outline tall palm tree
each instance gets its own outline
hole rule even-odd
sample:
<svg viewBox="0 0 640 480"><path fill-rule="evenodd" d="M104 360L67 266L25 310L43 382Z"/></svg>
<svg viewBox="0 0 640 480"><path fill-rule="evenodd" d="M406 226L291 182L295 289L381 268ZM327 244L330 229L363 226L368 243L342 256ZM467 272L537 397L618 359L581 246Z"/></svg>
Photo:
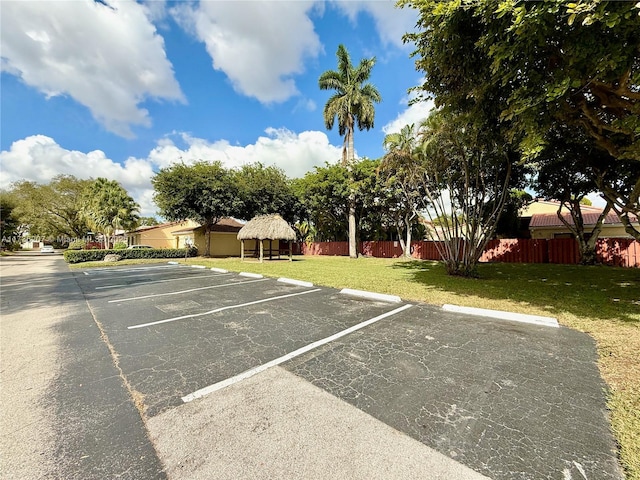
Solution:
<svg viewBox="0 0 640 480"><path fill-rule="evenodd" d="M320 90L336 90L325 105L323 113L326 128L331 130L337 118L339 134L344 137L342 161L343 166L349 167L354 162L354 143L353 138L355 126L362 130L370 130L374 125L375 110L374 103L381 102L381 95L373 84L367 82L376 61L375 57L361 60L357 67L352 64L348 51L343 45L339 45L337 52L338 64L338 70L329 70L321 74L319 81ZM349 198L348 214L349 226L349 253L352 258L357 258L356 241L355 200L355 192L352 191Z"/></svg>

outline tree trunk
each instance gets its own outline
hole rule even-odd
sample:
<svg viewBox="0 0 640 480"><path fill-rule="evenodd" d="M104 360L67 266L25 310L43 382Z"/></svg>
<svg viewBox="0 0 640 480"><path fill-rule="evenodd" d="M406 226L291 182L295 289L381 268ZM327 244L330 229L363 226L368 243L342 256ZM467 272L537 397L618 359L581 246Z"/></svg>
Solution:
<svg viewBox="0 0 640 480"><path fill-rule="evenodd" d="M355 199L353 194L351 194L349 200L348 211L349 209L348 220L349 230L348 234L349 236L349 254L350 258L357 258L358 256L356 241L356 230Z"/></svg>
<svg viewBox="0 0 640 480"><path fill-rule="evenodd" d="M210 235L212 228L211 224L210 226L208 223L205 227L205 237L206 235L205 242L205 255L203 256L210 257Z"/></svg>
<svg viewBox="0 0 640 480"><path fill-rule="evenodd" d="M411 220L407 216L406 221L406 241L404 251L404 256L407 258L412 258L411 249L412 232L411 231Z"/></svg>

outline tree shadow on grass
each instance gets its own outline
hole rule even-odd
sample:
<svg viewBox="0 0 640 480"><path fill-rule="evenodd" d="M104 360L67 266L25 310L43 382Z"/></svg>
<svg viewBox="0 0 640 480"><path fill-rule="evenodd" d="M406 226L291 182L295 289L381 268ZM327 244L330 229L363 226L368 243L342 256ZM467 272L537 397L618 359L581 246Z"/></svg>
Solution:
<svg viewBox="0 0 640 480"><path fill-rule="evenodd" d="M393 268L406 270L409 281L429 286L461 296L471 296L489 300L506 300L519 305L521 310L531 306L550 315L557 315L561 313L570 313L579 317L587 317L606 320L619 320L625 322L640 324L640 269L603 266L507 263L482 263L478 267L479 278L467 278L447 275L442 263L430 261L401 261L393 264Z"/></svg>

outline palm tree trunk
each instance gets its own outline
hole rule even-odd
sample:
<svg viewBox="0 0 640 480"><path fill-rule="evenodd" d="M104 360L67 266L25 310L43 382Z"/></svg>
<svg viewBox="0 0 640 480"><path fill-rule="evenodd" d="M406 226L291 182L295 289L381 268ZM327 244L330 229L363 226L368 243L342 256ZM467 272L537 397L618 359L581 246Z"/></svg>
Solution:
<svg viewBox="0 0 640 480"><path fill-rule="evenodd" d="M348 201L348 226L349 248L349 254L350 258L357 258L358 256L356 238L356 205L355 192L351 191ZM355 159L353 133L354 121L352 117L351 121L351 125L348 126L346 135L347 145L347 166L350 176L349 181L353 184L353 163Z"/></svg>

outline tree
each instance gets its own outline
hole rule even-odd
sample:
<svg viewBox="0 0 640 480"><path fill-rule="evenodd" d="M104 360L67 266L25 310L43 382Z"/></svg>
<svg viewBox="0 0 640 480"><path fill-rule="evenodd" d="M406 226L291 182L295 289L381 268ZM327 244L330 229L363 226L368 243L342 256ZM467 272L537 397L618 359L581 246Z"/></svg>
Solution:
<svg viewBox="0 0 640 480"><path fill-rule="evenodd" d="M336 90L325 105L323 113L326 128L331 130L337 118L339 134L344 137L342 161L342 166L352 166L355 160L354 143L353 137L356 124L360 130L373 128L374 124L375 110L374 103L381 102L381 95L373 84L367 82L376 61L375 57L361 60L357 67L353 66L348 52L343 45L339 45L337 52L338 64L338 70L329 70L321 74L319 81L320 90ZM349 253L351 258L357 258L355 210L355 195L353 191L348 198L349 246Z"/></svg>
<svg viewBox="0 0 640 480"><path fill-rule="evenodd" d="M606 153L617 162L624 163L623 170L635 171L628 162L640 162L640 35L640 3L587 0L572 2L523 2L492 0L477 2L442 2L435 0L400 0L400 6L411 6L419 10L418 33L405 35L405 40L415 42L416 67L427 74L420 89L422 98L432 96L437 106L469 115L469 120L480 127L489 128L494 120L496 126L505 130L505 138L531 161L544 149L547 132L558 125L581 129L598 149ZM615 182L608 182L601 188L631 235L640 240L640 232L625 220L639 211L640 174L624 182L622 190L615 190Z"/></svg>
<svg viewBox="0 0 640 480"><path fill-rule="evenodd" d="M162 169L151 179L155 191L154 200L160 211L160 215L171 221L177 221L190 219L201 224L204 228L206 245L204 255L210 256L210 234L214 226L223 218L227 217L238 216L242 209L242 203L239 197L239 191L232 172L224 168L220 162L210 162L200 161L192 165L177 163Z"/></svg>
<svg viewBox="0 0 640 480"><path fill-rule="evenodd" d="M288 223L293 224L300 219L302 206L292 190L290 181L282 170L274 166L266 167L260 163L245 165L235 172L235 179L243 207L238 214L241 219L249 220L257 215L272 214L280 214Z"/></svg>
<svg viewBox="0 0 640 480"><path fill-rule="evenodd" d="M95 231L104 235L105 239L116 234L118 230L128 230L137 227L139 206L121 185L116 181L100 177L89 184L84 193L84 207L82 211L85 218L89 224Z"/></svg>
<svg viewBox="0 0 640 480"><path fill-rule="evenodd" d="M581 205L587 195L598 188L595 180L594 165L603 165L612 159L606 151L595 149L583 131L564 127L556 127L546 134L544 149L537 155L538 173L533 185L534 189L544 197L559 201L557 216L578 241L580 260L581 264L595 264L597 260L596 253L596 243L605 220L613 205L609 201L592 228L589 232L585 228ZM570 214L571 222L565 218L564 210Z"/></svg>
<svg viewBox="0 0 640 480"><path fill-rule="evenodd" d="M0 228L1 246L7 248L12 248L18 241L18 237L20 233L20 222L16 217L14 212L17 205L17 200L10 192L0 191Z"/></svg>
<svg viewBox="0 0 640 480"><path fill-rule="evenodd" d="M477 264L487 243L494 235L500 215L518 176L511 176L519 157L505 146L493 132L478 131L461 116L448 115L441 111L433 111L423 125L421 132L422 141L413 157L414 162L408 171L415 178L414 182L422 181L426 202L424 206L427 215L432 222L439 221L443 224L432 232L448 273L452 275L475 276Z"/></svg>
<svg viewBox="0 0 640 480"><path fill-rule="evenodd" d="M138 226L154 226L159 224L158 220L154 217L140 217L138 222Z"/></svg>
<svg viewBox="0 0 640 480"><path fill-rule="evenodd" d="M403 126L400 132L387 135L384 140L383 145L386 151L381 163L379 171L385 180L388 188L392 189L391 194L395 193L397 200L397 207L393 210L397 213L395 217L401 244L405 258L411 258L411 237L413 224L418 217L418 210L421 206L423 194L420 183L415 181L416 177L412 174L411 170L417 146L417 139L414 124ZM406 240L402 238L402 229L404 229Z"/></svg>
<svg viewBox="0 0 640 480"><path fill-rule="evenodd" d="M82 180L70 175L58 175L47 184L42 185L34 182L24 180L14 183L11 188L12 195L16 198L17 204L14 213L17 219L29 229L30 234L45 237L68 237L73 238L85 236L89 229L87 222L82 213L85 198L84 193L91 180Z"/></svg>

